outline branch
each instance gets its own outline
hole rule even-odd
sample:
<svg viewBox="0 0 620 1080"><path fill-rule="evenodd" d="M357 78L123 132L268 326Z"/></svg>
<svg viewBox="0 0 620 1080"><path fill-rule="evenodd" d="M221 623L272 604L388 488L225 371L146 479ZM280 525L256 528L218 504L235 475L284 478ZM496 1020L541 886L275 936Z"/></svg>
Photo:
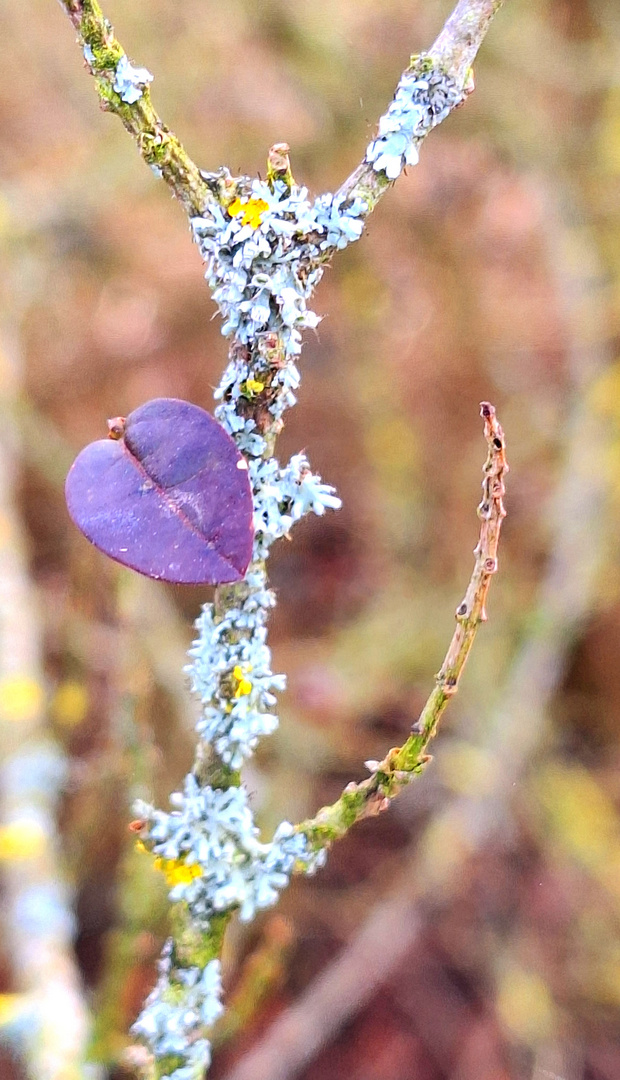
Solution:
<svg viewBox="0 0 620 1080"><path fill-rule="evenodd" d="M135 141L144 160L169 186L189 216L201 215L209 203L224 200L230 184L229 200L235 197L235 185L224 172L216 177L212 185L208 184L176 136L163 122L152 105L148 85L153 78L147 70L133 68L96 0L58 0L75 28L89 69L95 80L101 108L117 115Z"/></svg>
<svg viewBox="0 0 620 1080"><path fill-rule="evenodd" d="M494 16L503 5L504 0L459 0L456 7L444 26L428 54L435 64L448 72L457 83L464 85L474 60Z"/></svg>
<svg viewBox="0 0 620 1080"><path fill-rule="evenodd" d="M200 216L211 202L229 205L237 195L237 185L226 169L206 177L192 160L175 134L166 126L152 106L148 85L153 78L145 69L133 68L96 0L59 0L76 30L89 68L95 79L101 107L118 115L126 129L133 137L145 162L166 181L190 217ZM428 53L412 57L398 88L415 84L413 100L407 104L420 111L420 124L415 131L404 130L414 154L432 128L442 121L473 89L471 66L494 16L505 0L460 0ZM365 206L363 217L368 215L395 178L368 158L369 149L382 140L374 138L362 163L340 187L337 196L343 202L362 200ZM398 115L392 103L390 121ZM408 155L407 164L415 161Z"/></svg>
<svg viewBox="0 0 620 1080"><path fill-rule="evenodd" d="M229 1043L245 1030L277 988L284 982L287 972L286 957L291 951L294 940L294 933L291 925L284 917L275 915L265 926L261 943L245 962L235 989L228 998L226 1011L215 1026L212 1037L212 1046L218 1048Z"/></svg>
<svg viewBox="0 0 620 1080"><path fill-rule="evenodd" d="M492 785L472 783L467 793L454 796L415 842L416 856L405 859L405 873L391 894L383 896L349 944L278 1018L226 1076L225 1080L288 1080L309 1066L319 1047L326 1048L345 1023L350 1023L423 936L433 904L453 899L467 870L468 861L505 828L512 791L547 735L547 712L565 672L567 655L596 600L607 535L605 526L610 478L595 465L614 437L605 420L611 391L606 392L605 371L614 359L606 339L592 341L587 327L605 324L605 277L594 246L582 231L577 235L572 223L584 220L585 209L573 199L553 174L553 200L547 192L544 219L570 332L569 369L573 375L574 410L562 429L565 439L560 457L565 464L547 509L551 531L550 558L534 604L521 621L527 631L517 648L507 676L484 723L485 750L493 762ZM435 854L439 837L449 837L450 857L438 863Z"/></svg>
<svg viewBox="0 0 620 1080"><path fill-rule="evenodd" d="M508 470L505 454L504 434L491 404L484 402L480 406L489 453L483 471L483 497L477 511L481 522L479 541L475 549L475 566L464 598L456 611L457 626L442 666L435 680L435 686L403 747L391 749L383 761L367 763L372 770L370 777L359 783L349 783L336 803L322 808L315 817L297 825L297 831L303 834L315 850L323 848L345 835L353 824L387 809L393 797L421 771L430 759L426 752L429 743L436 733L440 719L449 701L457 692L460 678L480 623L486 620L486 600L492 576L497 570L497 553L501 526L505 513L503 502L504 478Z"/></svg>
<svg viewBox="0 0 620 1080"><path fill-rule="evenodd" d="M493 17L503 4L505 0L460 0L430 50L418 56L413 55L399 86L410 77L410 84L419 79L421 91L417 96L417 106L428 109L433 95L433 85L428 85L430 75L435 77L443 94L440 108L430 109L431 121L424 131L414 137L416 150L434 125L442 121L449 112L462 103L473 88L472 64L488 30ZM337 194L345 200L364 199L370 214L383 193L391 186L392 180L385 172L377 171L377 163L369 161L367 155L359 166L342 184Z"/></svg>
<svg viewBox="0 0 620 1080"><path fill-rule="evenodd" d="M265 624L275 600L267 585L266 562L271 545L307 512L321 514L340 505L332 489L311 472L304 455L295 455L284 469L272 458L285 411L295 403L303 329L316 326L319 318L306 306L331 254L362 236L364 222L380 195L407 165L416 162L419 143L472 89L462 48L456 49L453 69L436 63L432 53L411 63L367 153L358 199L324 194L310 204L306 190L293 183L284 143L273 147L266 182L231 177L227 170L208 176L200 172L153 110L149 94L150 72L132 66L95 0L60 0L79 36L103 106L119 115L149 165L168 182L192 219L193 232L207 267L206 276L224 320L222 334L232 338L227 368L218 387L216 417L246 456L253 490L256 531L252 563L243 583L218 589L214 605L204 607L189 669L193 689L203 703L195 762L169 814L142 803L135 826L144 846L163 861L175 904L173 934L161 960L159 978L133 1031L149 1048L148 1068L156 1075L203 1068L210 1054L207 1030L221 1012L219 954L225 926L236 909L244 920L274 903L294 868L310 871L320 864L324 847L360 818L379 811L426 764L425 750L449 697L454 693L479 622L484 618L484 600L495 565L497 540L502 515L503 439L491 406L485 406L485 428L490 444L481 539L472 585L461 607L453 644L418 726L402 749L392 751L364 784L350 787L336 805L296 830L283 821L269 845L261 844L239 771L259 740L277 726L274 690L282 689L283 679L271 671ZM466 24L481 2L458 5L454 17ZM215 840L220 830L228 836L225 845ZM486 23L471 38L480 43Z"/></svg>
<svg viewBox="0 0 620 1080"><path fill-rule="evenodd" d="M290 1080L303 1074L304 1067L309 1066L318 1052L329 1045L332 1038L347 1021L354 1018L372 999L378 987L386 983L396 965L402 963L421 936L423 921L416 907L416 890L419 883L407 875L392 894L381 898L353 938L287 1008L279 1014L266 1030L225 1075L224 1080Z"/></svg>

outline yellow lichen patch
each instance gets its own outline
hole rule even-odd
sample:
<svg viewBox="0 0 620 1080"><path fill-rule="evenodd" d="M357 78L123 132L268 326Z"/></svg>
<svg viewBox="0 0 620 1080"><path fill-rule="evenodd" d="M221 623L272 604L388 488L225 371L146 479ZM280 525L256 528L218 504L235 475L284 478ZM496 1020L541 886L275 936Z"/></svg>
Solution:
<svg viewBox="0 0 620 1080"><path fill-rule="evenodd" d="M43 705L44 699L44 692L40 685L32 678L25 676L18 675L7 677L0 682L0 718L9 721L30 721L35 720Z"/></svg>
<svg viewBox="0 0 620 1080"><path fill-rule="evenodd" d="M233 671L233 677L236 683L235 694L235 699L249 694L252 689L252 682L246 678L246 673L252 670L251 665L236 665Z"/></svg>
<svg viewBox="0 0 620 1080"><path fill-rule="evenodd" d="M79 725L85 718L89 706L88 692L83 684L73 680L67 680L59 685L52 699L50 710L54 719L63 726L72 727Z"/></svg>
<svg viewBox="0 0 620 1080"><path fill-rule="evenodd" d="M242 387L243 392L247 394L248 397L253 397L259 394L264 390L265 384L258 380L250 378L246 380Z"/></svg>
<svg viewBox="0 0 620 1080"><path fill-rule="evenodd" d="M166 879L168 885L173 886L180 884L188 884L194 879L202 875L202 871L201 867L195 864L188 865L181 859L164 859L160 857L155 859L154 868L162 872Z"/></svg>
<svg viewBox="0 0 620 1080"><path fill-rule="evenodd" d="M31 820L26 819L12 822L0 827L0 861L15 861L35 858L43 854L47 841L46 833L38 822Z"/></svg>
<svg viewBox="0 0 620 1080"><path fill-rule="evenodd" d="M237 198L228 206L228 211L231 216L237 216L242 213L242 223L245 227L248 225L255 229L262 223L262 216L269 208L269 204L261 199L250 199L244 202Z"/></svg>

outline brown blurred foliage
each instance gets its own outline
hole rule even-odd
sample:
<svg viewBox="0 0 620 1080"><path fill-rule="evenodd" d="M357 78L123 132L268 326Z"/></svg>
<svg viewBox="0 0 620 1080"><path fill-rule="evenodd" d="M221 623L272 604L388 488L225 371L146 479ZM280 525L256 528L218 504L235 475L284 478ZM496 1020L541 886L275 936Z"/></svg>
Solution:
<svg viewBox="0 0 620 1080"><path fill-rule="evenodd" d="M222 1029L211 1075L222 1079L302 994L308 995L395 890L411 896L423 839L423 869L450 860L445 831L433 832L432 822L450 801L480 790L494 761L486 755L487 736L513 682L542 704L535 728L511 713L510 739L527 732L523 766L493 805L501 820L450 884L411 906L420 929L380 977L363 965L358 976L369 988L294 1072L281 1045L282 1074L310 1080L615 1080L620 1074L620 576L618 557L620 433L620 15L616 0L508 0L486 41L476 69L477 92L424 146L422 159L382 201L363 239L337 259L320 286L315 307L326 318L304 344L302 391L279 444L281 460L302 448L345 501L341 513L306 521L273 552L271 571L280 602L271 627L275 670L289 673L280 733L262 747L246 778L266 830L310 813L407 735L451 635L453 612L470 572L482 456L478 401L493 401L507 433L511 467L500 571L461 693L433 750L437 760L385 816L353 831L314 880L295 882L276 915L229 935L225 978L240 1020ZM65 857L77 897L79 965L98 1011L94 1049L117 1079L126 1030L149 986L166 925L162 885L146 876L125 829L133 796L149 792L163 805L191 761L191 715L180 667L204 591L165 588L121 572L78 536L63 508L62 480L73 453L105 432L105 420L163 394L209 406L227 351L182 214L140 160L118 121L101 114L67 20L53 0L5 0L0 11L0 207L2 346L20 378L16 399L4 404L22 433L18 494L44 634L49 723L71 758L71 777L61 817ZM442 0L175 0L108 0L105 8L131 58L155 72L154 102L201 166L264 173L268 146L287 140L296 177L313 191L332 190L354 168L410 54L430 44L450 6ZM586 524L566 548L578 594L573 617L557 617L551 573L555 549L575 522ZM536 627L548 617L554 628L553 664L536 650ZM13 986L5 940L1 990ZM534 665L514 668L528 640ZM588 421L587 455L575 433ZM603 495L591 500L593 478Z"/></svg>

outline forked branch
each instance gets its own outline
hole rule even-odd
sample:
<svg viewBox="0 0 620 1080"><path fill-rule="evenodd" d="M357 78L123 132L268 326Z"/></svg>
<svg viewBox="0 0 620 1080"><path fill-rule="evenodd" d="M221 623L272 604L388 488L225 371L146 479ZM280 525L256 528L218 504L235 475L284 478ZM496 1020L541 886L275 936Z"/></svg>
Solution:
<svg viewBox="0 0 620 1080"><path fill-rule="evenodd" d="M173 933L161 959L159 978L132 1030L144 1045L143 1064L148 1077L199 1075L210 1056L209 1028L222 1012L219 956L223 934L234 911L244 920L274 903L294 869L312 871L321 861L323 850L359 819L380 812L428 761L426 750L449 698L454 694L484 609L485 598L496 564L506 466L502 432L491 405L481 406L489 448L474 573L465 598L457 612L457 629L431 696L407 742L370 766L372 775L363 783L349 785L338 801L296 828L283 821L269 844L261 844L246 790L239 786L239 769L262 735L270 734L278 721L272 710L282 679L271 671L265 624L274 601L267 582L266 561L271 545L304 514L338 508L333 489L312 473L304 455L295 455L284 469L272 458L285 411L295 403L303 329L317 325L318 319L307 304L330 256L361 237L366 217L405 167L416 163L420 143L472 89L471 63L502 0L461 0L429 54L412 58L359 168L335 195L321 195L311 203L306 190L293 183L284 144L273 147L266 181L233 178L225 167L211 174L201 172L152 107L149 90L152 74L130 62L95 0L60 0L76 31L103 108L117 114L134 139L145 161L168 183L188 214L230 345L229 362L216 393L216 417L248 460L254 501L255 536L253 561L243 582L219 589L214 605L204 606L189 668L193 689L203 703L195 762L169 813L142 803L137 824L143 846L165 861L175 905Z"/></svg>
<svg viewBox="0 0 620 1080"><path fill-rule="evenodd" d="M87 65L95 79L101 107L118 115L126 129L133 137L144 160L171 188L190 217L200 216L213 201L229 205L237 194L236 182L225 168L214 174L204 174L190 157L176 135L167 127L152 105L148 85L152 78L145 69L133 68L97 0L59 0L77 32ZM458 105L473 88L471 67L493 17L505 0L460 0L429 52L413 57L405 73L422 77L429 72L435 72L452 91L447 100L445 114ZM362 197L370 214L381 194L391 186L392 179L365 158L340 187L338 194L346 202ZM426 95L422 89L420 105L428 104L433 96L432 84ZM430 130L430 126L415 139L418 146ZM132 93L131 79L136 92Z"/></svg>

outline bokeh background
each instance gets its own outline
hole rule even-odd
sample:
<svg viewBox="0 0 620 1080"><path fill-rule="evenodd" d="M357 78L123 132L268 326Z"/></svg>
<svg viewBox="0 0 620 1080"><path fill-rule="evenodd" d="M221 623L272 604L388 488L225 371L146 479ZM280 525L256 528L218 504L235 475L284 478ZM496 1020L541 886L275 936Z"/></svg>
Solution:
<svg viewBox="0 0 620 1080"><path fill-rule="evenodd" d="M342 512L303 522L270 560L279 602L271 627L275 670L289 673L280 732L263 745L246 778L264 829L309 815L407 735L442 659L471 568L484 448L477 403L492 400L506 429L511 468L499 574L493 583L488 616L425 773L383 816L354 829L315 879L294 882L276 911L228 935L224 967L230 1010L216 1033L212 1080L616 1080L620 1075L620 37L618 0L506 0L476 64L477 92L424 145L422 159L381 202L361 242L339 255L318 289L315 307L325 318L303 349L303 388L279 444L282 460L302 448L345 501ZM107 1080L126 1080L126 1032L152 982L166 927L165 884L127 832L133 798L147 794L164 806L191 763L193 709L181 667L205 590L167 588L121 570L91 548L68 522L61 487L73 454L106 431L105 420L158 395L179 396L208 408L227 352L183 214L141 161L117 119L102 114L68 21L54 0L4 0L0 8L0 306L0 871L0 1077L69 1080L84 1048ZM410 54L431 44L451 6L442 0L107 0L105 8L131 58L155 73L154 102L202 167L264 174L268 146L287 140L296 177L314 192L335 189L356 164Z"/></svg>

